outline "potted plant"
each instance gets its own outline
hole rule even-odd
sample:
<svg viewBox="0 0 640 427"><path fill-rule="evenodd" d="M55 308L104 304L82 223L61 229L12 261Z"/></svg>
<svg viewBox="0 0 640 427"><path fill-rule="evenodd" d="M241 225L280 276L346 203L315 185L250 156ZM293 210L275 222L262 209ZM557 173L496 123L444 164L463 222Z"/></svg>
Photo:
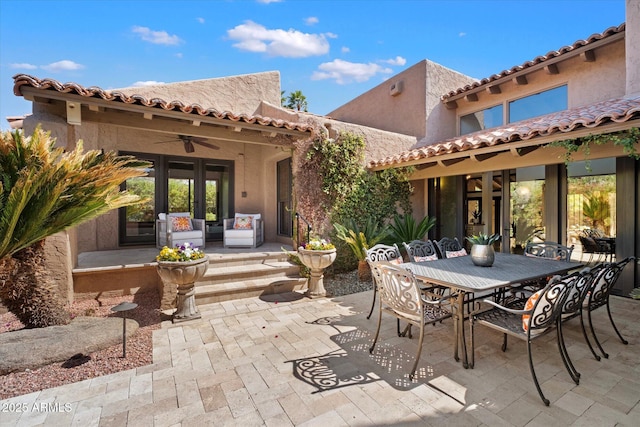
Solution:
<svg viewBox="0 0 640 427"><path fill-rule="evenodd" d="M177 288L176 305L176 310L173 315L173 323L200 318L201 314L198 310L195 301L195 282L203 277L208 267L208 258L203 251L188 243L171 248L164 246L156 258L158 273L164 285L163 296L163 305L167 305L167 296L172 295L173 290Z"/></svg>
<svg viewBox="0 0 640 427"><path fill-rule="evenodd" d="M334 223L333 225L336 231L337 238L345 242L351 249L358 260L358 281L365 282L371 280L371 272L366 261L367 253L367 249L384 240L388 235L388 227L382 227L381 229L375 221L370 218L366 222L363 227L358 226L357 222L353 219L346 220L344 224Z"/></svg>
<svg viewBox="0 0 640 427"><path fill-rule="evenodd" d="M322 297L326 296L326 291L323 284L323 270L331 265L336 260L336 248L329 240L318 238L310 238L310 241L298 248L298 256L302 264L309 268L310 272L307 294L310 298L318 297Z"/></svg>
<svg viewBox="0 0 640 427"><path fill-rule="evenodd" d="M486 267L490 267L493 263L495 259L495 253L493 245L494 243L499 241L501 237L499 234L488 235L481 232L476 235L465 237L473 245L471 249L471 256L472 262L476 265Z"/></svg>

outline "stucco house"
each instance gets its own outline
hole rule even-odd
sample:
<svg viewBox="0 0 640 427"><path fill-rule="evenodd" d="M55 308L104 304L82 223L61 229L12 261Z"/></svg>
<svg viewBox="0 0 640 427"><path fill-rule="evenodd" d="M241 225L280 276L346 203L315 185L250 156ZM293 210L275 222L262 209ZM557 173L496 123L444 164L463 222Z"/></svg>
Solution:
<svg viewBox="0 0 640 427"><path fill-rule="evenodd" d="M414 216L435 215L438 221L432 237L453 236L461 238L478 230L499 233L517 240L515 218L524 214L514 211L515 194L539 191L539 222L546 239L571 244L575 231L568 218L575 213L571 188L572 178L607 176L610 211L606 233L617 237L616 256L640 255L640 218L635 214L640 206L639 163L612 142L592 147L588 156L589 168L578 162L586 159L577 152L570 168L565 167L562 147L547 147L551 142L635 129L640 122L640 2L627 0L627 22L478 81L428 60L421 61L325 116L282 109L279 72L271 72L146 87L109 90L23 75L14 76L14 93L33 102L33 113L24 119L23 128L28 134L39 123L68 148L83 138L88 149L114 150L151 161L154 165L147 178L126 185L152 192L154 202L143 210L131 209L113 212L70 231L63 239L69 270L80 252L120 248L129 245L153 245L155 241L154 221L158 213L184 209L207 221L207 241L221 239L221 221L237 212L261 212L265 220L265 240L290 244L292 233L291 206L296 197L293 177L304 172L297 167L302 146L319 137L348 130L365 136L367 165L371 170L414 165ZM636 265L627 268L619 292L627 293L638 281ZM188 186L188 197L178 198L169 188L177 182ZM513 250L508 238L501 250Z"/></svg>

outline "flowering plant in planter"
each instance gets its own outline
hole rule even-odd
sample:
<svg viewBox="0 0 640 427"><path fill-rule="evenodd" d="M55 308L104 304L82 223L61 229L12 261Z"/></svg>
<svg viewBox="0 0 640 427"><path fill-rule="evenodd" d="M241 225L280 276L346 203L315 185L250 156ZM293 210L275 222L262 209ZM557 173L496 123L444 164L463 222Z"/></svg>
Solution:
<svg viewBox="0 0 640 427"><path fill-rule="evenodd" d="M330 242L329 240L317 238L312 238L309 242L300 247L303 249L310 250L328 250L335 249L335 245Z"/></svg>
<svg viewBox="0 0 640 427"><path fill-rule="evenodd" d="M182 245L178 245L174 248L170 248L165 245L156 257L156 261L181 262L194 261L205 257L205 253L197 247L187 242Z"/></svg>

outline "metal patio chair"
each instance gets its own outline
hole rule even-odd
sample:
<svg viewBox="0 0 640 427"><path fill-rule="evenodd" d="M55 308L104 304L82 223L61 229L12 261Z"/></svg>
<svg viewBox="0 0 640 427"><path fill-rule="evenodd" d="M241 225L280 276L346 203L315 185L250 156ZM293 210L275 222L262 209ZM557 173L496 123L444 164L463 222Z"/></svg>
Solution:
<svg viewBox="0 0 640 427"><path fill-rule="evenodd" d="M477 324L485 326L503 333L502 352L507 350L507 337L511 336L526 341L528 358L531 375L539 395L547 407L550 402L544 395L536 375L532 355L531 341L553 330L562 312L562 306L575 282L582 276L579 272L564 277L554 276L549 282L545 288L537 292L526 300L522 299L517 299L503 305L498 304L491 300L486 299L482 302L491 306L489 309L472 313L470 317L471 335L471 362L469 366L473 367L475 362L475 338L474 331ZM558 348L565 367L574 381L577 380L566 359L566 353L563 349L560 338L558 338Z"/></svg>
<svg viewBox="0 0 640 427"><path fill-rule="evenodd" d="M611 312L609 302L611 290L617 281L621 273L628 263L637 259L632 256L624 259L616 263L606 263L595 278L581 306L580 316L583 334L592 353L597 360L602 360L596 353L587 334L584 319L584 312L586 311L590 331L597 346L604 357L608 359L609 355L604 350L595 332L591 313L602 306L606 306L609 319L614 330L622 343L627 345L628 341L622 336L614 322Z"/></svg>
<svg viewBox="0 0 640 427"><path fill-rule="evenodd" d="M373 353L379 335L383 312L390 314L400 321L401 319L409 323L408 328L414 325L420 328L418 350L415 361L409 376L413 380L421 354L424 337L425 324L434 324L452 316L452 312L449 297L444 297L439 300L429 300L425 298L414 275L409 271L385 262L371 262L373 273L380 277L380 310L376 333L369 352Z"/></svg>
<svg viewBox="0 0 640 427"><path fill-rule="evenodd" d="M408 255L410 262L418 262L433 261L439 259L437 249L432 241L414 240L409 243L403 242L403 245ZM421 290L428 290L435 291L438 295L443 295L443 291L447 288L434 284L421 281L424 285Z"/></svg>
<svg viewBox="0 0 640 427"><path fill-rule="evenodd" d="M445 237L437 241L433 240L436 247L437 247L440 258L447 258L447 252L458 252L464 249L462 245L456 237L452 238Z"/></svg>
<svg viewBox="0 0 640 427"><path fill-rule="evenodd" d="M402 263L403 259L400 250L396 244L391 245L377 244L371 248L366 250L366 259L370 267L373 262L385 261L397 263ZM373 297L371 308L367 318L368 320L371 316L375 305L377 292L380 285L378 279L374 273L372 267ZM400 331L399 320L398 323L398 335L401 335Z"/></svg>

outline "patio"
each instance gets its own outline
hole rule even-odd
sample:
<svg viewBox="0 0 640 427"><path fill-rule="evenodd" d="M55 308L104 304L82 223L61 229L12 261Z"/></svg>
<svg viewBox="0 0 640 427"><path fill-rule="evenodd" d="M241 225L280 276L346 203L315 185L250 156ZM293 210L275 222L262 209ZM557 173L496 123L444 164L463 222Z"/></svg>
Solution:
<svg viewBox="0 0 640 427"><path fill-rule="evenodd" d="M368 351L378 319L366 319L372 296L370 291L336 298L306 299L295 293L258 297L199 306L203 316L200 320L174 325L166 321L154 335L154 361L153 365L1 401L1 425L111 426L234 425L331 425L547 425L636 425L640 410L640 327L638 321L638 301L612 296L612 310L623 335L630 341L628 347L620 343L609 325L605 308L594 312L600 337L611 358L596 362L584 343L577 318L569 322L565 331L570 353L582 377L579 387L573 383L563 366L555 344L555 333L535 341L533 358L543 387L552 404L546 408L537 396L526 362L525 343L512 341L506 353L500 352L501 336L486 328L478 328L475 370L465 369L452 358L453 337L451 320L429 328L415 380L410 382L408 375L415 354L417 339L398 338L395 333L395 319L383 317L381 336L373 356ZM4 410L18 404L29 409L26 413Z"/></svg>

